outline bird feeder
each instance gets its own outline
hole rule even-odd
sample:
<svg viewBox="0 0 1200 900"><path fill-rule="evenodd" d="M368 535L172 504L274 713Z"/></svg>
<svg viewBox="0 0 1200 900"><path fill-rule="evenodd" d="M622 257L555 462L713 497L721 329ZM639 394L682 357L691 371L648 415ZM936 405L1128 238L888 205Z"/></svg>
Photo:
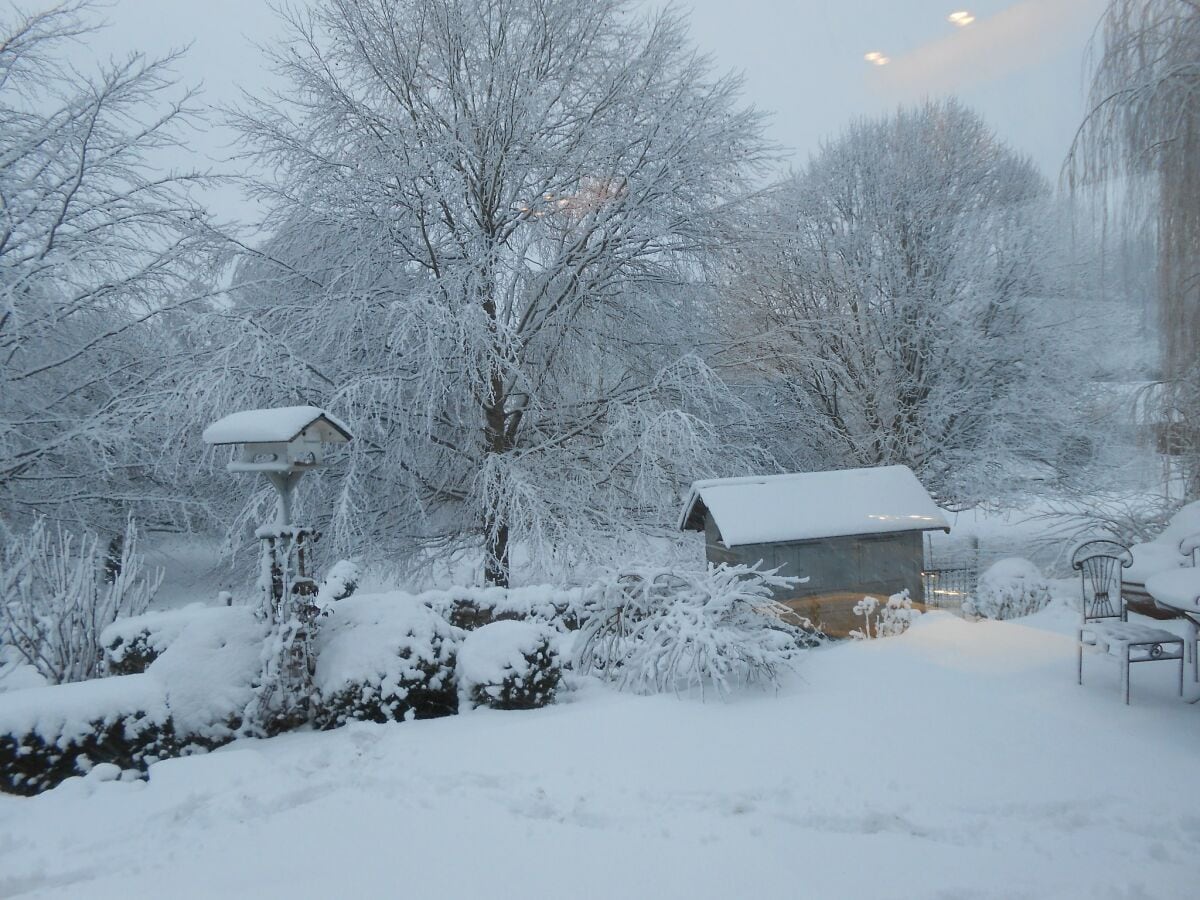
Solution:
<svg viewBox="0 0 1200 900"><path fill-rule="evenodd" d="M346 444L352 438L346 426L330 414L312 405L242 411L222 418L205 429L202 440L213 446L241 445L237 455L227 465L227 470L236 473L262 473L277 490L276 522L256 530L256 536L263 542L261 585L267 603L276 616L287 615L291 594L308 595L316 591L305 546L319 537L315 532L292 522L292 499L296 485L305 472L323 465L325 444Z"/></svg>
<svg viewBox="0 0 1200 900"><path fill-rule="evenodd" d="M351 440L350 432L343 423L321 409L311 405L242 411L222 418L205 429L202 440L211 445L242 445L238 455L227 464L227 470L236 473L263 473L278 492L276 527L283 528L291 526L291 501L296 483L305 472L323 464L325 444L344 444Z"/></svg>
<svg viewBox="0 0 1200 900"><path fill-rule="evenodd" d="M320 537L314 530L292 523L292 497L297 483L306 471L323 465L325 445L348 443L352 438L346 426L325 411L309 406L240 411L215 422L203 431L203 441L214 446L234 445L240 448L226 469L233 473L262 473L277 490L276 522L255 531L261 542L260 567L261 615L272 625L272 657L264 661L256 718L267 733L300 723L307 718L315 662L311 649L311 638L319 610L317 603L317 586L311 572L309 545Z"/></svg>

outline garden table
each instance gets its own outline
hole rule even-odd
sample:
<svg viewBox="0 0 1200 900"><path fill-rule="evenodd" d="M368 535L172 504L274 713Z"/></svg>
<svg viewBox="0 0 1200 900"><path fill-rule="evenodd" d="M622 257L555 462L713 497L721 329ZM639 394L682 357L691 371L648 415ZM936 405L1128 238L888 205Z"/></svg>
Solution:
<svg viewBox="0 0 1200 900"><path fill-rule="evenodd" d="M1200 633L1200 568L1188 567L1161 572L1148 577L1145 584L1146 591L1160 608L1182 615L1187 625L1186 643L1190 646L1194 681L1200 681L1200 662L1197 650L1197 640Z"/></svg>

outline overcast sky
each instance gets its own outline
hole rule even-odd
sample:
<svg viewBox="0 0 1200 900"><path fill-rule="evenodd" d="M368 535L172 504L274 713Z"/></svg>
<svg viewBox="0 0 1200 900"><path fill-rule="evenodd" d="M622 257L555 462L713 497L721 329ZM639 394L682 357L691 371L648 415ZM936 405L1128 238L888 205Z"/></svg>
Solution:
<svg viewBox="0 0 1200 900"><path fill-rule="evenodd" d="M981 112L994 129L1013 146L1032 155L1047 174L1055 177L1083 112L1083 54L1106 0L972 0L960 6L940 0L691 0L693 37L697 45L715 56L720 66L745 73L747 100L771 114L770 137L791 150L797 165L854 117L881 113L901 103L953 93ZM136 50L157 54L189 43L193 46L179 69L187 83L203 83L205 101L218 104L234 101L240 89L260 90L271 78L254 43L268 42L280 29L267 0L115 0L105 15L113 26L93 40L95 51L105 56ZM195 149L219 169L230 136L217 129L195 136ZM235 191L229 189L213 199L219 213L227 216L241 213ZM947 21L949 13L968 10L976 19L964 28ZM883 53L891 62L879 67L863 59L867 52Z"/></svg>

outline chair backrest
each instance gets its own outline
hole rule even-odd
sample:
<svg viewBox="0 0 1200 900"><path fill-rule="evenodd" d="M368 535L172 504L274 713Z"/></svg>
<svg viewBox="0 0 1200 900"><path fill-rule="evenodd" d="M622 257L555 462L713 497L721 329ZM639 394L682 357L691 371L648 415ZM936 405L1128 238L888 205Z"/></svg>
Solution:
<svg viewBox="0 0 1200 900"><path fill-rule="evenodd" d="M1125 615L1122 593L1122 569L1132 566L1133 558L1128 548L1114 541L1103 539L1086 541L1076 547L1071 556L1072 567L1081 573L1082 587L1082 616L1084 621L1113 618L1124 619Z"/></svg>

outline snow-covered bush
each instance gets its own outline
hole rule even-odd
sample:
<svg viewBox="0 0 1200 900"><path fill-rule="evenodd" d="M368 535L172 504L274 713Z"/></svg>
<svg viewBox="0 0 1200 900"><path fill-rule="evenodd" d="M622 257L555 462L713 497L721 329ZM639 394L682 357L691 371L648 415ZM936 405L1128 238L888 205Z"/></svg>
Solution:
<svg viewBox="0 0 1200 900"><path fill-rule="evenodd" d="M479 627L466 636L459 650L456 666L461 706L475 707L482 706L504 710L541 708L553 701L561 678L562 668L553 645L555 631L539 623L516 621L496 621Z"/></svg>
<svg viewBox="0 0 1200 900"><path fill-rule="evenodd" d="M85 774L94 764L111 763L123 770L144 770L152 761L176 754L179 748L161 683L144 674L14 691L0 696L0 790L29 796L47 790L69 777Z"/></svg>
<svg viewBox="0 0 1200 900"><path fill-rule="evenodd" d="M624 689L640 693L698 689L702 695L709 687L724 695L738 685L759 682L775 683L802 648L815 645L821 638L809 625L795 625L795 613L773 600L773 589L791 587L797 580L753 567L719 565L702 571L654 570L616 573L592 586L592 611L582 626L575 657L578 670L595 673Z"/></svg>
<svg viewBox="0 0 1200 900"><path fill-rule="evenodd" d="M552 624L563 629L575 629L578 625L584 602L583 591L550 585L535 585L515 588L481 587L457 587L442 591L431 591L420 595L420 599L456 627L466 630L472 630L495 621L526 620Z"/></svg>
<svg viewBox="0 0 1200 900"><path fill-rule="evenodd" d="M149 612L120 618L103 629L100 640L107 672L114 675L124 675L142 673L166 650L193 621L209 617L223 617L229 607L215 607L194 603L182 608Z"/></svg>
<svg viewBox="0 0 1200 900"><path fill-rule="evenodd" d="M0 565L0 644L14 647L48 682L59 683L87 680L105 674L100 633L118 618L143 613L161 580L161 574L146 575L137 547L137 531L132 521L128 522L117 559L111 557L95 534L76 537L62 530L52 533L41 519L25 535L2 534L4 547Z"/></svg>
<svg viewBox="0 0 1200 900"><path fill-rule="evenodd" d="M319 728L332 728L351 720L387 721L434 717L456 713L458 702L454 665L461 632L410 594L394 593L353 596L339 602L322 624L315 641L316 663L313 721Z"/></svg>
<svg viewBox="0 0 1200 900"><path fill-rule="evenodd" d="M333 603L344 599L352 595L357 588L361 579L361 572L359 567L353 560L343 559L334 564L327 573L317 593L317 604L321 609L326 609Z"/></svg>
<svg viewBox="0 0 1200 900"><path fill-rule="evenodd" d="M111 763L123 770L143 770L156 759L214 748L235 737L255 696L254 685L267 626L247 607L187 608L171 641L143 673L68 684L0 693L0 790L35 794L98 763Z"/></svg>
<svg viewBox="0 0 1200 900"><path fill-rule="evenodd" d="M0 645L0 693L28 688L45 686L48 682L34 667L28 664L24 657L13 647Z"/></svg>
<svg viewBox="0 0 1200 900"><path fill-rule="evenodd" d="M966 614L989 619L1010 619L1030 614L1043 608L1050 600L1049 586L1035 564L1023 558L1008 558L996 562L980 576L974 596L964 599L962 607Z"/></svg>
<svg viewBox="0 0 1200 900"><path fill-rule="evenodd" d="M875 597L865 596L853 608L853 612L864 619L864 628L850 631L849 636L854 639L865 639L889 637L904 633L915 619L920 615L920 611L913 608L908 590L904 589L900 592L889 596L888 601L881 606Z"/></svg>
<svg viewBox="0 0 1200 900"><path fill-rule="evenodd" d="M190 617L177 636L149 666L145 672L162 685L176 735L183 745L212 747L235 737L246 718L246 710L255 698L254 683L260 672L261 649L270 625L258 618L251 607L209 607L199 610L188 607L178 612L191 612Z"/></svg>

